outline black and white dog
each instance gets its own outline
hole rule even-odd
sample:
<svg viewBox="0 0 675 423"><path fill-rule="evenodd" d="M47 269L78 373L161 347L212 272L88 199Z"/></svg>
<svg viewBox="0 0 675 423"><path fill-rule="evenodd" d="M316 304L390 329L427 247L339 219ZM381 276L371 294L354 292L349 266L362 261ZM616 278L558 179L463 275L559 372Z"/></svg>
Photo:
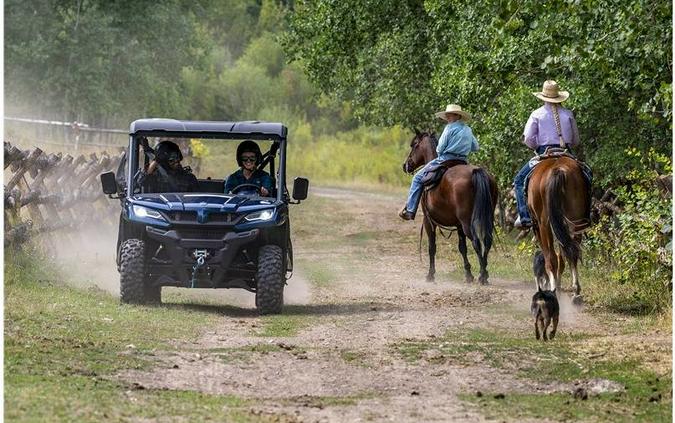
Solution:
<svg viewBox="0 0 675 423"><path fill-rule="evenodd" d="M554 339L557 329L559 318L559 304L556 296L555 287L555 282L553 282L553 290L543 290L542 285L548 286L548 279L545 267L545 262L544 257L541 251L537 251L533 259L533 271L537 288L537 292L532 296L531 311L535 320L535 334L537 341L543 336L543 340ZM552 322L552 327L548 337L546 332Z"/></svg>

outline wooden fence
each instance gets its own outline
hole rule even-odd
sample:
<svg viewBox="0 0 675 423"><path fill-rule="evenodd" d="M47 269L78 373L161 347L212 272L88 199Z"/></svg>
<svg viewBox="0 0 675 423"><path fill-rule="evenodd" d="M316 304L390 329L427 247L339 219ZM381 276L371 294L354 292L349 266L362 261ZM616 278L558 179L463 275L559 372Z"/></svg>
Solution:
<svg viewBox="0 0 675 423"><path fill-rule="evenodd" d="M4 190L4 246L20 245L32 236L59 231L71 232L84 225L107 222L113 224L119 213L119 207L112 207L111 200L102 193L99 174L111 170L116 171L123 154L111 155L104 151L97 154L71 156L70 154L46 154L40 149L22 150L5 141L4 150L5 185Z"/></svg>

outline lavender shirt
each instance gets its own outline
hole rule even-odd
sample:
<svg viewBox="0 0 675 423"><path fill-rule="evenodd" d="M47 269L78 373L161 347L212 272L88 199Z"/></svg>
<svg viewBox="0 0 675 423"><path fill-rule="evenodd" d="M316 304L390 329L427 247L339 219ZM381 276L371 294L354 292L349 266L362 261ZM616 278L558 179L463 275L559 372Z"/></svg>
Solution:
<svg viewBox="0 0 675 423"><path fill-rule="evenodd" d="M560 144L551 103L546 103L541 107L532 112L525 126L523 142L531 149L536 149L538 146L551 145L559 146ZM557 105L560 121L562 137L566 144L573 146L579 143L579 137L577 125L574 117L572 111Z"/></svg>

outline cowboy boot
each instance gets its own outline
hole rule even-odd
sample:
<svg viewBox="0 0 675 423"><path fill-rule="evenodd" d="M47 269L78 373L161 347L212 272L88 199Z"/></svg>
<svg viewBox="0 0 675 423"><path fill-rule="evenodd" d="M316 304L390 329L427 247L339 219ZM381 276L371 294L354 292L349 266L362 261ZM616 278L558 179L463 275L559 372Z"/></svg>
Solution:
<svg viewBox="0 0 675 423"><path fill-rule="evenodd" d="M399 213L399 216L404 220L414 220L415 216L415 213L408 211L405 206Z"/></svg>

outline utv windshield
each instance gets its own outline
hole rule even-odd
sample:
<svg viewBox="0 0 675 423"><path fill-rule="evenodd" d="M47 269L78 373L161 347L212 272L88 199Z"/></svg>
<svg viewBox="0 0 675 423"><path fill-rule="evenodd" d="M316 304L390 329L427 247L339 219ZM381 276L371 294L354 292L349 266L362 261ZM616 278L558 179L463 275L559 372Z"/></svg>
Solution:
<svg viewBox="0 0 675 423"><path fill-rule="evenodd" d="M279 140L225 139L214 138L131 136L128 169L134 194L165 193L182 193L186 192L227 194L241 196L255 196L282 199L285 190L284 181L282 155L285 139Z"/></svg>

